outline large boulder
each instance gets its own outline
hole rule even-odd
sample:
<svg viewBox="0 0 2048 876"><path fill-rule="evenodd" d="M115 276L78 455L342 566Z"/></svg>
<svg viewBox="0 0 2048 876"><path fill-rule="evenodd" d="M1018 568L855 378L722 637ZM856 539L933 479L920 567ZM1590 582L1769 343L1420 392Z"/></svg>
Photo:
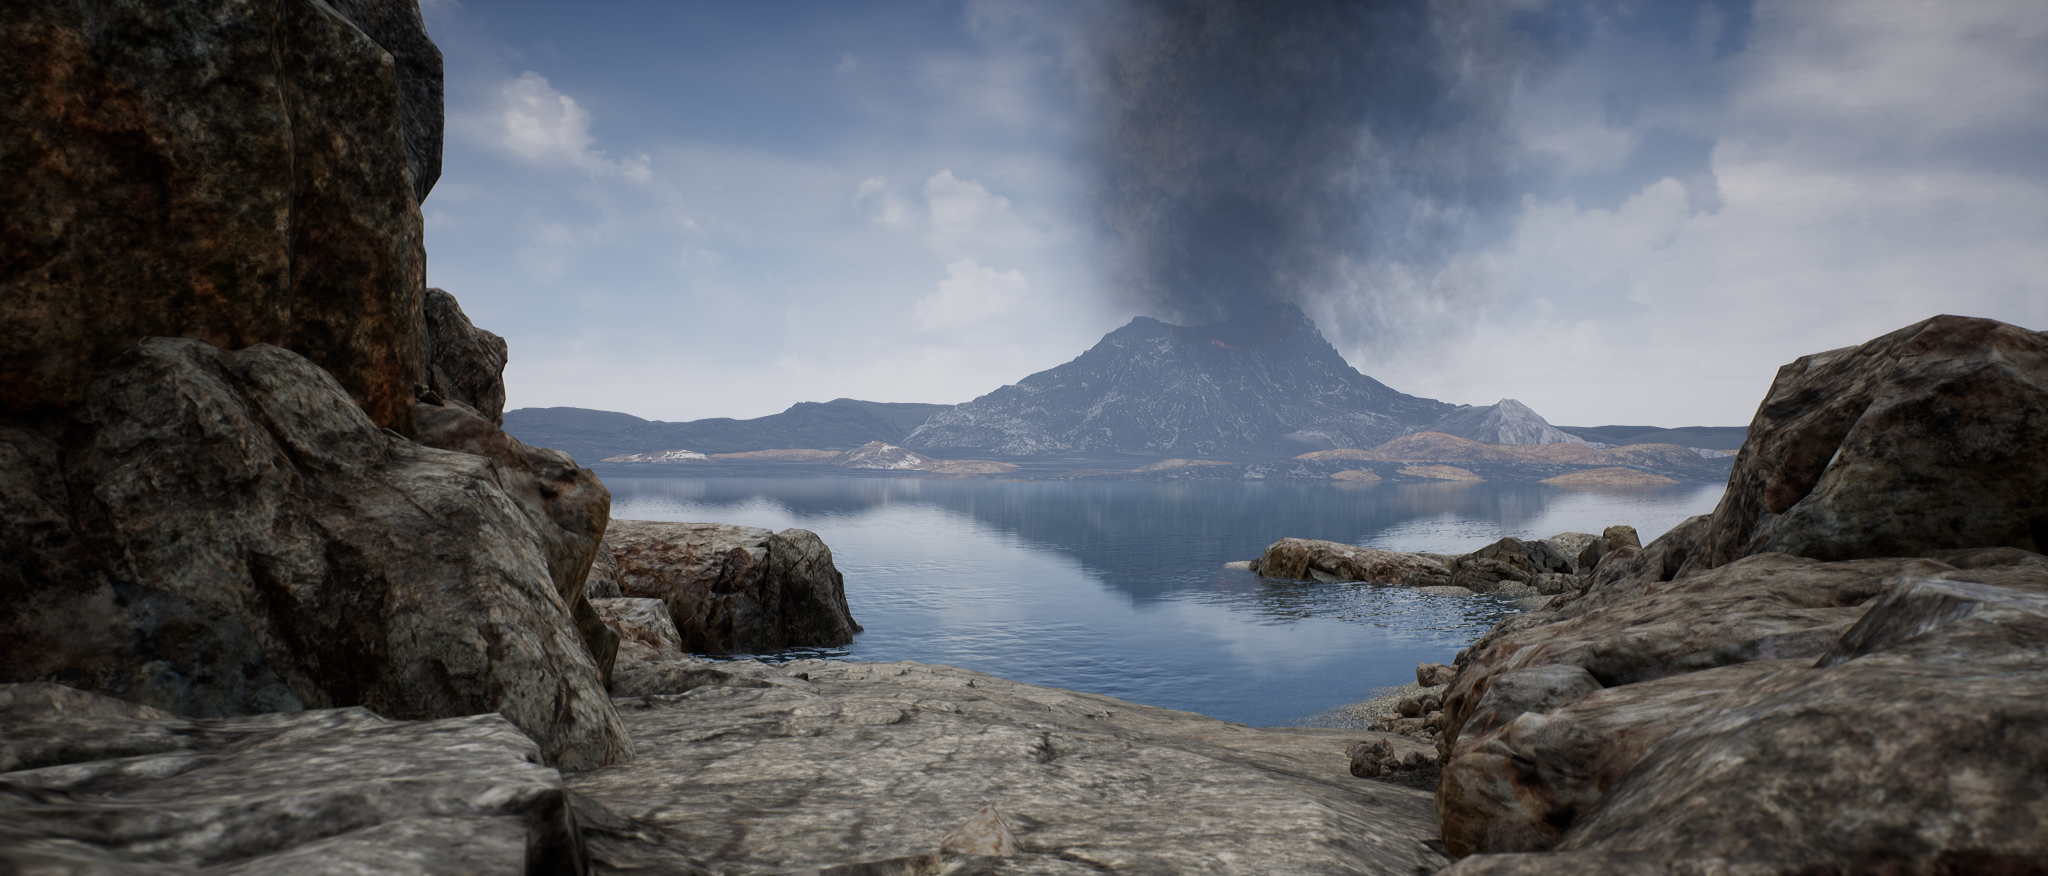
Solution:
<svg viewBox="0 0 2048 876"><path fill-rule="evenodd" d="M423 722L393 722L360 707L228 718L186 719L155 709L46 683L0 685L0 871L12 873L403 873L584 873L590 862L560 773L540 765L537 746L502 716L491 714Z"/></svg>
<svg viewBox="0 0 2048 876"><path fill-rule="evenodd" d="M0 418L0 586L0 681L53 681L193 717L361 705L395 719L425 719L498 712L535 739L552 764L592 767L629 758L630 750L590 650L579 636L550 563L551 521L517 496L530 485L493 458L425 447L378 428L329 373L296 354L264 344L231 353L191 339L151 338L122 355L93 386L77 419L19 416Z"/></svg>
<svg viewBox="0 0 2048 876"><path fill-rule="evenodd" d="M609 677L619 637L594 611L584 592L597 555L605 552L602 541L609 518L610 493L596 475L560 451L528 446L507 434L475 409L453 400L440 404L423 403L417 407L419 430L417 441L422 445L487 457L498 462L502 485L530 511L553 585L563 602L568 605L579 632L604 677Z"/></svg>
<svg viewBox="0 0 2048 876"><path fill-rule="evenodd" d="M426 32L418 0L328 0L330 6L347 18L392 57L399 91L401 125L408 168L418 201L424 201L441 175L444 122L443 101L443 56Z"/></svg>
<svg viewBox="0 0 2048 876"><path fill-rule="evenodd" d="M508 359L508 345L502 337L473 325L453 295L439 288L428 288L425 293L424 308L428 355L427 386L439 399L467 404L496 426L502 427L506 394L502 373Z"/></svg>
<svg viewBox="0 0 2048 876"><path fill-rule="evenodd" d="M2048 567L2032 566L1999 574L2002 585L1904 579L1892 583L1830 659L1724 669L1595 694L1545 719L1519 721L1497 739L1497 757L1531 766L1496 768L1495 774L1520 773L1522 803L1490 838L1509 841L1522 829L1522 849L1546 854L1479 855L1462 860L1449 874L1791 873L2037 873L2048 858L2048 749L2037 732L2048 716ZM1540 829L1545 809L1562 834Z"/></svg>
<svg viewBox="0 0 2048 876"><path fill-rule="evenodd" d="M1730 477L1728 491L1707 526L1695 565L1709 568L1759 553L1780 552L1826 560L1882 556L1916 556L1928 550L2002 546L2048 552L2048 335L1987 319L1938 316L1853 347L1807 356L1781 368L1754 419Z"/></svg>
<svg viewBox="0 0 2048 876"><path fill-rule="evenodd" d="M1268 547L1253 567L1256 572L1264 577L1310 579L1326 582L1356 581L1414 587L1450 585L1451 573L1441 562L1421 554L1380 550L1320 540L1283 538Z"/></svg>
<svg viewBox="0 0 2048 876"><path fill-rule="evenodd" d="M843 577L832 563L830 549L812 532L792 528L776 533L766 529L725 524L613 520L605 538L618 564L624 597L664 599L685 651L709 654L774 651L797 646L833 646L847 644L861 628L852 618L845 599Z"/></svg>
<svg viewBox="0 0 2048 876"><path fill-rule="evenodd" d="M77 409L107 362L146 336L182 336L234 349L264 342L296 351L331 373L377 425L412 434L413 387L424 379L424 245L406 118L440 118L439 101L401 99L400 69L386 49L321 0L196 0L189 2L18 0L0 14L0 254L0 411L25 412ZM432 44L415 32L397 52L420 58ZM410 0L363 0L349 7L412 7ZM413 138L422 157L440 145Z"/></svg>

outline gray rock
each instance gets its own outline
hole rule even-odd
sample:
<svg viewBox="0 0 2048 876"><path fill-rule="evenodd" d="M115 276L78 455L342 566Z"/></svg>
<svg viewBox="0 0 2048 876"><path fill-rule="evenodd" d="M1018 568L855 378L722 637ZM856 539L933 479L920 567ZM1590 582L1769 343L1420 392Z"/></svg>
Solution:
<svg viewBox="0 0 2048 876"><path fill-rule="evenodd" d="M1428 662L1423 662L1418 664L1416 671L1417 684L1422 687L1434 687L1448 684L1456 673L1456 668L1443 664Z"/></svg>
<svg viewBox="0 0 2048 876"><path fill-rule="evenodd" d="M1538 445L1562 443L1586 444L1586 440L1556 429L1532 409L1516 400L1505 398L1490 406L1464 406L1419 431L1442 433L1488 444L1507 445Z"/></svg>
<svg viewBox="0 0 2048 876"><path fill-rule="evenodd" d="M622 579L617 560L609 544L605 543L595 554L585 586L586 597L593 600L601 598L619 598L624 596Z"/></svg>
<svg viewBox="0 0 2048 876"><path fill-rule="evenodd" d="M1606 528L1601 535L1586 542L1574 556L1574 570L1581 574L1590 574L1607 554L1624 547L1638 549L1642 547L1639 537L1633 527L1618 525Z"/></svg>
<svg viewBox="0 0 2048 876"><path fill-rule="evenodd" d="M1531 585L1537 574L1528 569L1526 558L1519 563L1507 560L1470 555L1459 558L1449 584L1478 592L1491 592L1527 588L1532 593L1536 592Z"/></svg>
<svg viewBox="0 0 2048 876"><path fill-rule="evenodd" d="M28 873L407 873L411 874L581 872L589 863L560 774L539 764L540 752L532 740L497 714L417 722L392 722L361 707L196 720L52 684L0 684L0 870Z"/></svg>
<svg viewBox="0 0 2048 876"><path fill-rule="evenodd" d="M2048 553L2048 335L1987 319L1938 316L1853 347L1807 356L1781 368L1752 423L1723 498L1701 540L1701 566L1714 567L1767 551L1828 560L1881 556L1916 556L1931 550L2003 546Z"/></svg>
<svg viewBox="0 0 2048 876"><path fill-rule="evenodd" d="M502 373L508 359L508 346L503 338L491 332L475 327L463 312L454 296L439 288L428 288L425 293L423 310L427 334L427 386L443 399L465 404L502 429L505 397Z"/></svg>
<svg viewBox="0 0 2048 876"><path fill-rule="evenodd" d="M774 687L701 687L686 694L618 700L639 754L633 765L565 775L574 792L630 819L642 840L591 846L598 860L630 857L657 869L666 850L697 850L706 866L738 876L759 876L866 862L875 868L837 872L922 872L903 863L934 853L945 838L987 806L998 810L1015 838L1015 856L974 863L986 873L1091 874L1106 872L1256 874L1429 873L1448 862L1425 843L1436 837L1428 792L1349 776L1346 748L1362 739L1383 739L1426 756L1426 745L1357 731L1292 728L1252 729L1194 715L1087 694L1025 685L962 669L910 663L879 664L797 661L771 669L784 675Z"/></svg>
<svg viewBox="0 0 2048 876"><path fill-rule="evenodd" d="M671 618L665 601L655 598L595 598L591 603L599 618L608 626L616 631L621 639L637 642L666 657L682 657L681 637Z"/></svg>
<svg viewBox="0 0 2048 876"><path fill-rule="evenodd" d="M502 485L528 509L556 591L567 608L602 677L609 677L617 646L617 635L597 617L583 592L609 520L610 493L591 470L578 467L566 454L551 449L530 447L507 434L473 408L459 401L446 400L444 404L422 404L417 407L418 444L480 456L497 461Z"/></svg>
<svg viewBox="0 0 2048 876"><path fill-rule="evenodd" d="M231 0L195 0L170 6L142 0L16 0L0 20L0 56L9 59L0 89L0 206L9 226L0 243L0 412L78 410L106 364L146 336L184 336L233 349L265 342L292 349L331 374L377 425L411 435L414 388L425 380L424 243L416 180L408 170L407 107L392 56L327 3L307 0L260 4Z"/></svg>
<svg viewBox="0 0 2048 876"><path fill-rule="evenodd" d="M377 428L327 373L298 355L267 345L229 353L197 340L154 338L135 345L95 384L79 422L0 418L0 542L11 547L0 563L0 681L50 680L197 718L361 704L398 720L499 712L535 739L552 763L589 768L631 756L598 669L552 576L540 514L514 496L521 486L494 459L424 447Z"/></svg>
<svg viewBox="0 0 2048 876"><path fill-rule="evenodd" d="M1771 673L1734 686L1694 719L1675 722L1597 802L1582 807L1551 853L1470 857L1448 872L1470 874L1941 872L1965 873L2038 872L2048 857L2048 763L2036 729L2048 723L2048 615L2041 611L2048 573L2033 569L2029 589L1959 588L1908 581L1895 584L1871 613L1898 612L1905 620L1965 589L1979 608L1913 637L1864 640L1873 650L1829 667ZM1879 621L1869 629L1904 629L1900 624Z"/></svg>
<svg viewBox="0 0 2048 876"><path fill-rule="evenodd" d="M845 600L842 576L832 564L830 551L814 533L793 528L776 534L764 529L723 524L615 520L605 536L620 568L623 594L665 600L685 651L708 654L774 651L795 646L829 646L847 644L861 628L852 619Z"/></svg>

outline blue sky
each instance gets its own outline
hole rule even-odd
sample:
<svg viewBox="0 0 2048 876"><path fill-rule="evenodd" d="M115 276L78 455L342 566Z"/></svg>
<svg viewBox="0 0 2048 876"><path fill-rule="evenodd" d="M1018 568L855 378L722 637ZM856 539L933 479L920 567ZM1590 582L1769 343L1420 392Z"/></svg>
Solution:
<svg viewBox="0 0 2048 876"><path fill-rule="evenodd" d="M574 405L667 420L760 416L809 399L962 402L1069 359L1136 314L1186 319L1170 300L1134 293L1103 209L1105 132L1117 129L1102 64L1134 44L1144 2L782 2L550 3L425 0L427 27L446 55L448 132L442 179L425 204L430 283L455 293L475 322L509 339L508 407ZM1295 293L1353 365L1404 392L1475 405L1513 396L1560 424L1746 424L1777 367L1803 354L1856 343L1940 312L1979 315L2048 330L2048 5L2024 0L1596 1L1414 0L1446 106L1485 122L1487 198L1447 213L1430 246L1391 244L1421 233L1367 222ZM1330 174L1391 179L1367 194L1427 190L1412 178L1445 149L1362 153Z"/></svg>

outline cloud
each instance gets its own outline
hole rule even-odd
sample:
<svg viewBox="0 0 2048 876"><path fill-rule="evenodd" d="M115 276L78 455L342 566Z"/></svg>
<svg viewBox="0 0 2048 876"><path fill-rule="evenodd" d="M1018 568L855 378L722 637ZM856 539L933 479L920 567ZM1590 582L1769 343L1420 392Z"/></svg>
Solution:
<svg viewBox="0 0 2048 876"><path fill-rule="evenodd" d="M1009 199L993 194L980 181L958 179L951 170L942 170L925 181L924 191L929 217L925 243L938 255L949 259L970 253L992 250L1014 251L1039 247L1046 243L1048 234L1019 217L1013 210Z"/></svg>
<svg viewBox="0 0 2048 876"><path fill-rule="evenodd" d="M1022 270L999 271L982 265L970 258L961 258L946 265L947 277L941 281L933 294L916 302L915 312L926 330L965 328L1011 312L1025 296L1028 285Z"/></svg>
<svg viewBox="0 0 2048 876"><path fill-rule="evenodd" d="M594 175L617 175L636 182L648 182L652 177L649 157L643 153L621 160L609 159L604 151L593 149L595 138L590 134L591 116L574 99L557 91L544 77L530 70L502 85L498 145L534 163L564 162Z"/></svg>
<svg viewBox="0 0 2048 876"><path fill-rule="evenodd" d="M876 176L865 179L857 186L854 198L855 205L865 213L872 222L891 228L907 229L916 223L915 207L889 187L886 177Z"/></svg>

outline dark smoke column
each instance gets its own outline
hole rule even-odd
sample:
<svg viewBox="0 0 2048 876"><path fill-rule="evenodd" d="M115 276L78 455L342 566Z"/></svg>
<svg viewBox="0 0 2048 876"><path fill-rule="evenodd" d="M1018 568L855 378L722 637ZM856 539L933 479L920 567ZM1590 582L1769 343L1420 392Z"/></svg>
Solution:
<svg viewBox="0 0 2048 876"><path fill-rule="evenodd" d="M1516 79L1539 64L1528 40L1518 38L1504 5L1466 2L1330 2L1326 0L1127 0L1115 22L1101 32L1095 72L1097 209L1108 233L1109 280L1147 314L1184 323L1214 322L1290 299L1324 320L1343 340L1379 341L1402 326L1387 325L1390 295L1413 295L1416 283L1388 283L1386 276L1427 277L1491 241L1514 194L1508 182L1511 148L1503 116Z"/></svg>

